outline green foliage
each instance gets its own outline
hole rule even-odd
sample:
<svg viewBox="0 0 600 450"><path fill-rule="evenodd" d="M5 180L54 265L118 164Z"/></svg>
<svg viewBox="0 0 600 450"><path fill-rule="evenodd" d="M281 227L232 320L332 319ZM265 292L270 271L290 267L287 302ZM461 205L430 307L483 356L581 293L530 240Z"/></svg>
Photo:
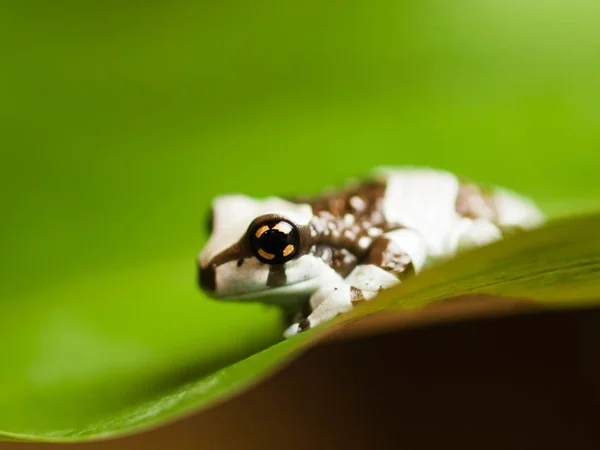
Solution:
<svg viewBox="0 0 600 450"><path fill-rule="evenodd" d="M18 433L8 429L2 434L7 438L26 440L70 441L112 436L130 432L178 417L190 410L205 407L250 385L287 361L303 347L311 344L314 338L336 324L378 312L417 308L434 301L469 293L497 294L523 298L551 307L575 307L582 304L600 304L600 214L558 222L542 229L516 236L490 246L467 253L429 270L398 287L390 290L346 315L339 316L335 321L275 345L239 362L206 375L197 369L198 379L183 384L180 379L172 379L162 387L162 392L146 387L137 399L128 398L130 405L95 418L92 409L82 410L83 402L77 387L66 383L55 390L52 402L48 402L46 415L53 407L64 415L56 419L78 425L67 428L51 428L47 423L48 417L32 414L33 408L23 420L40 428ZM94 373L88 373L89 388L93 388ZM137 384L148 372L137 374L138 379L129 381ZM69 404L74 408L70 411L60 410ZM93 344L84 341L84 348L92 348ZM96 393L98 399L106 395L105 391ZM115 398L102 399L115 405ZM3 420L9 419L9 414L4 413Z"/></svg>
<svg viewBox="0 0 600 450"><path fill-rule="evenodd" d="M600 207L599 161L600 39L596 26L600 5L593 2L454 1L302 2L281 6L279 2L179 2L17 3L0 5L1 69L0 74L0 246L2 250L0 320L3 365L0 374L0 428L6 437L43 440L81 439L130 431L210 403L249 384L293 354L312 334L278 344L283 328L277 309L255 304L228 304L211 301L195 289L195 256L207 237L201 226L211 198L220 192L239 191L252 195L311 193L382 164L417 164L444 167L486 182L503 185L534 197L552 216ZM359 309L409 307L469 289L518 294L561 303L591 299L597 294L591 240L596 217L557 226L527 241L521 239L464 257L463 262L424 275L422 279Z"/></svg>

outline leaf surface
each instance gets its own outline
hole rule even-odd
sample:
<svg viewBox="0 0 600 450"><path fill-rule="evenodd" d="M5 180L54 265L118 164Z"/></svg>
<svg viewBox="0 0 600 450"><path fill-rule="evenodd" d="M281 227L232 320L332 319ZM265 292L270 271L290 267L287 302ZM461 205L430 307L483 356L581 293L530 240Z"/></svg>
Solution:
<svg viewBox="0 0 600 450"><path fill-rule="evenodd" d="M154 395L133 400L133 405L73 428L65 429L40 428L31 432L13 432L5 428L3 435L8 439L61 441L84 440L123 434L175 419L186 413L210 406L252 385L297 356L302 351L345 323L355 322L377 313L419 310L448 299L471 294L488 294L483 299L497 298L494 307L500 302L525 301L543 308L571 308L600 304L600 214L561 220L551 223L543 228L511 237L489 246L465 253L425 271L396 288L385 291L376 298L325 325L274 345L242 360L184 383L181 377L175 377L158 391L148 390ZM67 386L57 392L56 405L72 404L75 412L82 399L75 397L77 386ZM453 309L449 309L444 320L459 320L452 317ZM203 372L189 368L188 376ZM508 312L519 312L518 308Z"/></svg>

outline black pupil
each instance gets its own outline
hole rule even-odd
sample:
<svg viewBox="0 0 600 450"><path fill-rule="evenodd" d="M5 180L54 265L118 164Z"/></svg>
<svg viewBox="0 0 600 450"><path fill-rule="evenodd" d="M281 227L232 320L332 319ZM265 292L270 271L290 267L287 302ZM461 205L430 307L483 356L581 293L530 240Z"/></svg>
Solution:
<svg viewBox="0 0 600 450"><path fill-rule="evenodd" d="M260 242L260 248L269 253L277 255L282 254L285 249L288 245L293 245L293 241L291 235L293 233L286 234L278 230L270 229L262 234L259 240Z"/></svg>
<svg viewBox="0 0 600 450"><path fill-rule="evenodd" d="M281 221L273 221L264 223L256 227L252 237L252 242L256 256L263 262L271 264L282 264L292 259L295 255L297 251L298 239L298 233L296 228L287 222Z"/></svg>

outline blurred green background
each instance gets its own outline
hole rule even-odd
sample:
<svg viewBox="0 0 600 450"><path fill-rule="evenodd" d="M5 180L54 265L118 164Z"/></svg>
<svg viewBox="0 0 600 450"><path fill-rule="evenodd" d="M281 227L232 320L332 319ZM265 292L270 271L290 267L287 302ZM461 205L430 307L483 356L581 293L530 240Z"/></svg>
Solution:
<svg viewBox="0 0 600 450"><path fill-rule="evenodd" d="M282 328L277 310L259 305L235 305L213 302L195 290L195 256L205 242L204 217L214 194L236 191L254 195L312 193L383 164L415 164L442 167L485 182L501 184L534 197L551 216L600 207L600 62L599 3L595 1L331 1L307 1L284 5L277 1L165 2L120 1L84 2L61 0L53 2L3 2L0 7L0 230L1 266L0 341L3 353L0 374L0 429L26 433L75 429L139 401L156 397L172 386L231 363L279 340Z"/></svg>

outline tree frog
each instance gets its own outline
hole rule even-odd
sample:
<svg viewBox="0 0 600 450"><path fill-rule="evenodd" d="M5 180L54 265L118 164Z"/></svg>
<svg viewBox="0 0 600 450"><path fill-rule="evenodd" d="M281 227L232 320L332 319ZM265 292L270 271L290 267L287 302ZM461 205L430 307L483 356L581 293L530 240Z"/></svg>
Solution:
<svg viewBox="0 0 600 450"><path fill-rule="evenodd" d="M214 298L226 300L250 299L276 303L295 316L283 336L289 337L320 324L352 309L354 304L373 298L380 291L400 283L433 262L451 257L460 251L498 241L509 230L535 228L544 222L544 215L531 200L503 188L485 189L444 170L416 167L381 167L371 171L362 181L349 183L343 189L308 198L289 198L271 197L258 199L236 194L217 196L212 203L211 236L198 257L198 280L202 289Z"/></svg>

